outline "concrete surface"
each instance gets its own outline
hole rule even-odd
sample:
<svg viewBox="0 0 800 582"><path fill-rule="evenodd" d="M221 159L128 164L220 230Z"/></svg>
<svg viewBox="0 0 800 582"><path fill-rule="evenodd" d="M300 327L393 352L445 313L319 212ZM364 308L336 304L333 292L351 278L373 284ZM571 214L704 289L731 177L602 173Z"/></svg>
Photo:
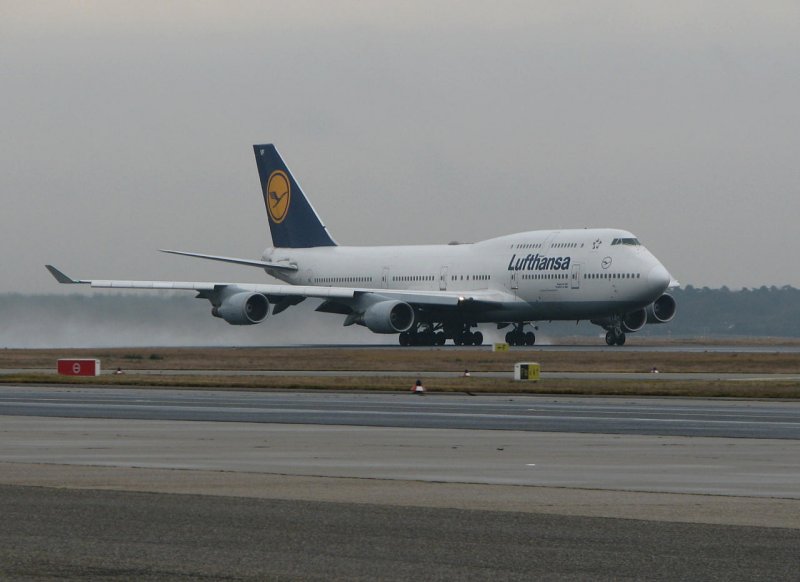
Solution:
<svg viewBox="0 0 800 582"><path fill-rule="evenodd" d="M800 528L800 442L788 440L728 439L424 429L19 417L0 417L0 480L1 484L221 495L245 497L475 509L790 528Z"/></svg>

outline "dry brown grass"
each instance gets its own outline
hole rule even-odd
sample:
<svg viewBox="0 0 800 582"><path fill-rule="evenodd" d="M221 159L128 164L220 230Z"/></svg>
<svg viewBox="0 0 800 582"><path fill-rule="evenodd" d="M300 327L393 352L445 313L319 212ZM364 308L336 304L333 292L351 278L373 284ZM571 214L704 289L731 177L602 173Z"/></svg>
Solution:
<svg viewBox="0 0 800 582"><path fill-rule="evenodd" d="M544 351L536 349L517 349L504 353L492 353L489 348L477 350L447 347L436 349L390 348L185 348L46 350L0 350L0 369L55 368L56 359L70 357L100 358L104 370L120 368L132 370L325 370L408 371L414 373L425 371L511 371L515 362L538 361L545 371L582 372L648 372L654 365L662 372L800 373L800 357L793 353L732 353L710 352L703 353L654 351L648 352L617 350L591 351Z"/></svg>
<svg viewBox="0 0 800 582"><path fill-rule="evenodd" d="M550 394L573 395L718 397L743 398L800 398L800 382L755 380L751 381L676 381L656 379L650 380L596 380L548 379L537 382L521 382L508 379L464 377L456 375L449 377L426 378L426 389L430 392L494 393L507 394ZM158 387L182 389L245 390L306 390L409 391L417 376L331 377L289 376L223 376L129 375L82 378L47 374L22 374L16 375L0 376L2 382L21 384L73 385L117 387Z"/></svg>
<svg viewBox="0 0 800 582"><path fill-rule="evenodd" d="M407 391L421 372L453 372L453 377L424 378L429 391L483 393L684 396L748 398L800 398L800 382L776 380L728 381L679 381L656 378L643 380L545 379L537 383L521 382L500 378L461 378L462 371L511 371L516 361L538 361L544 371L613 372L647 372L655 365L663 372L800 373L800 357L790 353L725 353L635 352L622 350L586 351L544 351L536 349L519 349L506 353L448 347L440 349L357 348L191 348L64 350L0 350L0 369L54 368L57 358L74 357L100 358L104 370L164 370L164 374L105 376L94 378L63 377L52 374L30 373L0 376L0 382L68 385L125 386L246 390L366 390ZM375 371L375 376L216 376L213 370ZM170 370L209 370L208 375L194 376L168 374ZM408 376L383 376L380 371L407 372Z"/></svg>

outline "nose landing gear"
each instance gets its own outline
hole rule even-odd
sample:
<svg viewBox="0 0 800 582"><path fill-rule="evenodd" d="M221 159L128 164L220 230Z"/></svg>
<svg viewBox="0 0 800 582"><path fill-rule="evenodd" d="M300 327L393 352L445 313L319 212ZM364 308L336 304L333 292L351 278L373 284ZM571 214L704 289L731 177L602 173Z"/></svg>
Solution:
<svg viewBox="0 0 800 582"><path fill-rule="evenodd" d="M612 346L620 346L624 345L626 340L626 336L624 332L620 329L613 329L608 331L607 332L605 338L607 345Z"/></svg>

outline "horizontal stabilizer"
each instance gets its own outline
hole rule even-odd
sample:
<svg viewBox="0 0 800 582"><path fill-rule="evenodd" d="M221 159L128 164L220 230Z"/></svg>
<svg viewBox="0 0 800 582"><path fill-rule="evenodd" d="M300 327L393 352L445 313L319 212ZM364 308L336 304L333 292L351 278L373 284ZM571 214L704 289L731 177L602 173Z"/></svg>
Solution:
<svg viewBox="0 0 800 582"><path fill-rule="evenodd" d="M296 266L283 263L273 263L262 261L243 259L231 257L218 256L172 250L160 249L163 252L172 254L204 259L230 263L267 269L271 269L287 271L298 271Z"/></svg>

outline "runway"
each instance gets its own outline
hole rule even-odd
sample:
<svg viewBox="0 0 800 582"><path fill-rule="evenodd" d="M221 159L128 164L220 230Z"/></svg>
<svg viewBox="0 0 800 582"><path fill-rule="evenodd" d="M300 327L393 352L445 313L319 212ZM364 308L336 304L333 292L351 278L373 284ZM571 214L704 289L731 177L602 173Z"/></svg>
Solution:
<svg viewBox="0 0 800 582"><path fill-rule="evenodd" d="M42 388L22 386L1 386L0 391L0 415L157 420L302 424L479 430L504 430L580 433L780 439L800 439L800 402L643 398L558 397L517 395L512 396L444 394L431 394L421 397L405 393L325 393L248 392L197 390L70 388Z"/></svg>
<svg viewBox="0 0 800 582"><path fill-rule="evenodd" d="M302 579L442 579L619 578L790 579L799 567L796 549L800 536L800 408L796 402L628 398L591 398L350 393L313 393L5 386L0 388L0 506L5 517L0 539L0 577L213 577Z"/></svg>
<svg viewBox="0 0 800 582"><path fill-rule="evenodd" d="M720 343L701 344L672 342L668 343L644 343L638 344L630 342L623 347L605 345L603 337L594 338L586 337L585 343L575 344L537 343L533 346L509 347L512 352L524 353L533 350L549 351L596 352L601 351L618 352L622 349L627 352L682 353L800 353L800 343L792 342L783 344L779 343L756 344ZM393 343L384 344L289 344L270 346L272 348L312 349L397 349L399 344ZM403 348L407 350L437 350L444 349L464 351L481 351L491 347L488 340L483 346L455 346L450 344L432 347L418 346Z"/></svg>

